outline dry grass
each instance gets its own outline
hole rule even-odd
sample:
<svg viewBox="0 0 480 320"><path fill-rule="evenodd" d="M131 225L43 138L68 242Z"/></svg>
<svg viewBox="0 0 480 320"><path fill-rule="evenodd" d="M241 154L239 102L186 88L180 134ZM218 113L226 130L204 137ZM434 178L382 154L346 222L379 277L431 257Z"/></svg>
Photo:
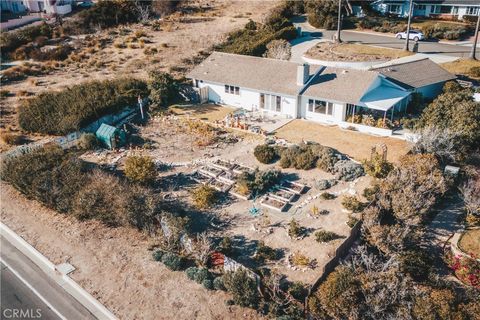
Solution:
<svg viewBox="0 0 480 320"><path fill-rule="evenodd" d="M402 50L376 47L352 43L345 43L339 44L328 42L322 42L307 51L306 55L311 58L323 60L348 61L366 61L385 60L396 59L407 56L412 55L412 52L407 52Z"/></svg>
<svg viewBox="0 0 480 320"><path fill-rule="evenodd" d="M471 68L476 67L480 67L480 61L476 60L466 59L462 59L451 62L447 62L447 63L440 64L443 68L450 72L454 74L461 74L466 75L472 77L470 78L480 79L480 77L476 77L470 74L470 72Z"/></svg>
<svg viewBox="0 0 480 320"><path fill-rule="evenodd" d="M475 254L478 257L480 257L480 229L475 229L473 230L469 230L464 233L460 239L458 245L461 250L465 252L470 254L471 253Z"/></svg>
<svg viewBox="0 0 480 320"><path fill-rule="evenodd" d="M292 142L300 142L303 140L310 141L314 141L326 146L332 147L345 154L359 161L369 157L372 147L378 144L385 143L388 148L388 152L387 157L389 161L397 162L401 156L407 153L410 147L406 141L393 138L379 137L357 132L343 130L335 126L326 126L309 121L297 119L287 124L276 132L276 136Z"/></svg>
<svg viewBox="0 0 480 320"><path fill-rule="evenodd" d="M168 111L172 111L175 114L181 116L191 116L199 119L214 122L212 121L223 120L227 115L235 110L235 108L228 107L211 104L205 104L203 105L193 105L185 106L175 105L170 107Z"/></svg>

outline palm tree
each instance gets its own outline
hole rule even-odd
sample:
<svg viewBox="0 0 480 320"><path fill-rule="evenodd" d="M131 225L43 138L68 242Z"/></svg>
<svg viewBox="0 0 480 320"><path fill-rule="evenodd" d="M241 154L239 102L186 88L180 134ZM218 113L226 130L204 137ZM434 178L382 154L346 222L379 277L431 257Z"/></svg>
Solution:
<svg viewBox="0 0 480 320"><path fill-rule="evenodd" d="M478 40L479 31L480 23L480 13L479 16L478 15L476 26L474 39L471 51L470 56L471 59L476 60L476 48Z"/></svg>

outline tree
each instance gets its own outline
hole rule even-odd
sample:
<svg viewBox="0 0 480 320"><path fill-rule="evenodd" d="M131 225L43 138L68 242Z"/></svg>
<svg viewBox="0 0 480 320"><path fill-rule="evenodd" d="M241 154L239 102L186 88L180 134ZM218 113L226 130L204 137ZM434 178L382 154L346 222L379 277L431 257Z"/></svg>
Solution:
<svg viewBox="0 0 480 320"><path fill-rule="evenodd" d="M358 306L360 302L360 283L355 277L353 270L345 266L340 266L335 269L327 278L325 282L321 284L318 290L314 295L316 298L309 305L311 310L315 313L320 314L322 308L331 317L335 319L343 319L358 318ZM320 307L318 304L320 302Z"/></svg>
<svg viewBox="0 0 480 320"><path fill-rule="evenodd" d="M150 98L152 105L153 109L158 109L165 106L178 96L178 90L179 88L176 80L169 74L164 72L156 71L150 71L149 74L149 78L148 87L150 91Z"/></svg>
<svg viewBox="0 0 480 320"><path fill-rule="evenodd" d="M453 134L457 135L459 142L465 146L467 150L474 148L480 144L480 103L473 100L472 91L469 89L458 88L460 86L447 83L444 88L444 92L435 99L423 112L421 116L419 125L423 128L430 127L435 127L438 129L447 129Z"/></svg>
<svg viewBox="0 0 480 320"><path fill-rule="evenodd" d="M431 154L412 154L403 156L400 160L400 164L384 179L380 185L379 200L379 205L386 210L391 210L395 217L404 223L414 225L420 222L428 211L436 201L438 196L444 193L447 189L447 184L435 156Z"/></svg>
<svg viewBox="0 0 480 320"><path fill-rule="evenodd" d="M458 157L460 147L458 143L458 138L456 133L450 131L450 129L444 129L433 126L428 126L418 131L419 138L415 143L412 149L413 153L427 154L427 153L436 155L439 161L445 164L450 162L454 162Z"/></svg>
<svg viewBox="0 0 480 320"><path fill-rule="evenodd" d="M290 43L285 40L281 39L279 40L273 40L267 44L267 50L265 54L266 58L270 58L282 60L289 60L291 56L291 47Z"/></svg>
<svg viewBox="0 0 480 320"><path fill-rule="evenodd" d="M241 268L234 272L228 272L223 276L224 284L228 292L232 293L234 302L240 306L245 307L249 307L256 308L258 304L259 300L256 282L247 272L245 269Z"/></svg>
<svg viewBox="0 0 480 320"><path fill-rule="evenodd" d="M478 15L475 30L474 40L473 42L471 51L470 56L471 59L476 60L476 48L478 41L480 25L480 15Z"/></svg>
<svg viewBox="0 0 480 320"><path fill-rule="evenodd" d="M331 30L337 27L338 4L338 0L307 0L305 3L305 7L309 23L313 26L317 28L323 28Z"/></svg>
<svg viewBox="0 0 480 320"><path fill-rule="evenodd" d="M152 158L148 156L135 155L127 157L125 164L125 175L128 179L145 184L154 181L157 175L157 170Z"/></svg>

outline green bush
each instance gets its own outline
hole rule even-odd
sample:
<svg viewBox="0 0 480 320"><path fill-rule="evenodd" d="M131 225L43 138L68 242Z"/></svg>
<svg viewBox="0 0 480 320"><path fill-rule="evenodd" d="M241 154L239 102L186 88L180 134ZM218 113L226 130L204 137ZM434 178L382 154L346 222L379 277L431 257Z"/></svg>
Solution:
<svg viewBox="0 0 480 320"><path fill-rule="evenodd" d="M29 43L34 42L37 38L42 36L44 37L51 38L53 34L53 27L45 22L41 24L36 26L28 26L15 31L6 32L2 32L0 36L0 50L3 57L7 58L18 48Z"/></svg>
<svg viewBox="0 0 480 320"><path fill-rule="evenodd" d="M154 110L158 110L170 104L179 98L179 82L173 78L170 74L154 70L149 72L148 88L150 92L150 96L151 106Z"/></svg>
<svg viewBox="0 0 480 320"><path fill-rule="evenodd" d="M404 273L410 275L414 280L419 281L424 281L428 279L433 267L433 263L432 258L425 250L419 249L401 252L400 261L400 270Z"/></svg>
<svg viewBox="0 0 480 320"><path fill-rule="evenodd" d="M463 38L469 31L468 27L461 25L457 24L445 23L428 23L430 24L423 25L421 29L423 33L427 39L432 38L453 40L457 40Z"/></svg>
<svg viewBox="0 0 480 320"><path fill-rule="evenodd" d="M190 280L195 280L196 275L199 269L196 267L190 267L186 269L185 272L187 276Z"/></svg>
<svg viewBox="0 0 480 320"><path fill-rule="evenodd" d="M246 270L242 269L238 269L237 271L233 272L228 272L223 276L224 284L227 289L233 296L233 301L238 305L244 307L250 307L255 308L258 306L259 298L257 288L256 281L249 276Z"/></svg>
<svg viewBox="0 0 480 320"><path fill-rule="evenodd" d="M95 149L98 145L98 141L94 133L85 133L80 136L80 137L77 144L78 148L84 150L91 150Z"/></svg>
<svg viewBox="0 0 480 320"><path fill-rule="evenodd" d="M325 200L331 200L336 198L337 197L333 194L326 192L325 192L321 194L320 197Z"/></svg>
<svg viewBox="0 0 480 320"><path fill-rule="evenodd" d="M293 217L289 223L288 234L292 239L300 238L298 237L302 236L304 230L303 229L297 221L296 221Z"/></svg>
<svg viewBox="0 0 480 320"><path fill-rule="evenodd" d="M353 212L359 212L363 210L365 206L365 204L359 201L356 196L344 196L344 197L342 200L342 205L344 208Z"/></svg>
<svg viewBox="0 0 480 320"><path fill-rule="evenodd" d="M156 167L154 162L152 158L148 156L135 155L127 157L125 164L125 176L132 181L143 183L149 183L155 180L157 173Z"/></svg>
<svg viewBox="0 0 480 320"><path fill-rule="evenodd" d="M365 160L362 162L366 173L373 177L382 179L386 177L391 170L393 170L393 164L388 161L380 154L375 152L370 160Z"/></svg>
<svg viewBox="0 0 480 320"><path fill-rule="evenodd" d="M318 230L320 231L315 232L315 238L317 242L329 242L334 240L340 238L340 236L334 232L322 230Z"/></svg>
<svg viewBox="0 0 480 320"><path fill-rule="evenodd" d="M205 288L209 290L213 290L214 288L212 280L208 279L205 279L202 283L202 284Z"/></svg>
<svg viewBox="0 0 480 320"><path fill-rule="evenodd" d="M211 275L207 268L201 268L197 270L197 271L194 278L195 281L200 284L204 282L204 280L209 280L211 277Z"/></svg>
<svg viewBox="0 0 480 320"><path fill-rule="evenodd" d="M191 191L193 201L196 207L200 209L206 209L211 207L217 202L218 198L218 193L213 187L205 185L202 185Z"/></svg>
<svg viewBox="0 0 480 320"><path fill-rule="evenodd" d="M260 241L257 247L255 258L259 263L264 263L265 261L269 261L276 260L277 258L277 251L274 249L268 246L262 241Z"/></svg>
<svg viewBox="0 0 480 320"><path fill-rule="evenodd" d="M337 162L336 162L334 166L333 172L335 172L336 176L337 179L345 181L352 181L364 175L364 171L363 166L354 162L350 160L341 160Z"/></svg>
<svg viewBox="0 0 480 320"><path fill-rule="evenodd" d="M152 256L155 261L162 261L162 258L165 253L164 251L160 250L156 250L152 255Z"/></svg>
<svg viewBox="0 0 480 320"><path fill-rule="evenodd" d="M280 181L281 177L281 173L277 170L273 170L261 171L257 169L253 172L245 172L241 174L237 180L237 185L242 186L247 189L250 194L256 195L261 194L265 192Z"/></svg>
<svg viewBox="0 0 480 320"><path fill-rule="evenodd" d="M356 225L359 220L355 217L349 214L348 219L346 223L348 227L352 228Z"/></svg>
<svg viewBox="0 0 480 320"><path fill-rule="evenodd" d="M264 144L265 145L259 145L254 148L254 155L259 162L266 164L272 163L277 158L277 154L275 149L272 147L268 145Z"/></svg>
<svg viewBox="0 0 480 320"><path fill-rule="evenodd" d="M293 297L299 301L304 302L308 294L308 291L305 286L302 282L294 282L289 286L288 291Z"/></svg>
<svg viewBox="0 0 480 320"><path fill-rule="evenodd" d="M337 1L333 0L309 0L305 2L305 10L307 14L308 21L311 25L315 27L329 30L336 29L337 25L338 13L338 5Z"/></svg>
<svg viewBox="0 0 480 320"><path fill-rule="evenodd" d="M32 99L24 100L18 110L18 121L21 128L26 131L48 134L66 134L70 132L75 131L104 115L116 112L128 106L132 106L136 105L138 95L145 96L147 91L146 85L143 81L132 79L119 79L117 80L94 81L76 85L59 92L48 92L42 93Z"/></svg>
<svg viewBox="0 0 480 320"><path fill-rule="evenodd" d="M225 284L224 286L223 278L221 277L215 277L213 281L213 286L215 290L219 290L226 291Z"/></svg>
<svg viewBox="0 0 480 320"><path fill-rule="evenodd" d="M173 271L177 271L182 270L185 264L185 262L184 258L178 255L173 253L167 252L162 257L162 261L165 265L168 268Z"/></svg>
<svg viewBox="0 0 480 320"><path fill-rule="evenodd" d="M377 193L379 192L380 188L378 184L376 184L371 187L368 187L364 189L362 194L368 201L372 201L374 200Z"/></svg>

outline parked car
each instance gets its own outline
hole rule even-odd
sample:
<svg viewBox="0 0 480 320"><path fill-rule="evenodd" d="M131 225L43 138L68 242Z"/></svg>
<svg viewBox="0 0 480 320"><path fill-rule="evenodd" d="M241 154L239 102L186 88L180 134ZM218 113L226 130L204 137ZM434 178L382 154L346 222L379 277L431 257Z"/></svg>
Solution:
<svg viewBox="0 0 480 320"><path fill-rule="evenodd" d="M424 40L425 38L424 34L420 31L416 30L411 30L409 35L409 39L412 40L417 41ZM407 35L407 34L406 30L405 32L401 32L396 34L396 38L399 39L406 39Z"/></svg>

